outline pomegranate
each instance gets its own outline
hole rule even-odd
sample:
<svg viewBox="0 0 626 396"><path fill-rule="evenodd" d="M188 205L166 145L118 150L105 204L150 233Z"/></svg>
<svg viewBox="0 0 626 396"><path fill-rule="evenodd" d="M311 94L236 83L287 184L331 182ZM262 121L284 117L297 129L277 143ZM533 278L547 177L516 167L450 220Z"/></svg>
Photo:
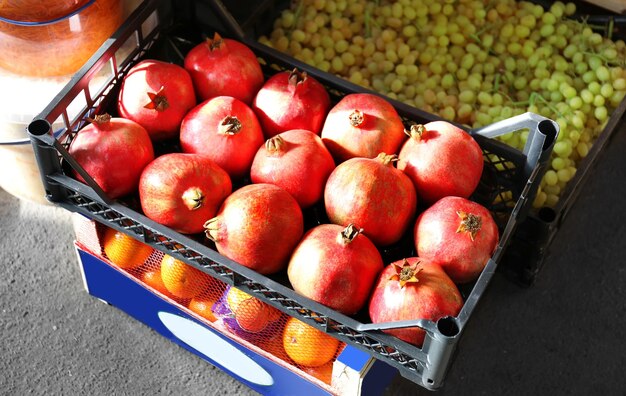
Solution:
<svg viewBox="0 0 626 396"><path fill-rule="evenodd" d="M159 140L177 137L182 119L189 110L196 105L196 101L193 84L188 72L183 67L170 63L150 59L139 62L131 68L122 81L117 104L119 115L137 122L147 130L153 140Z"/></svg>
<svg viewBox="0 0 626 396"><path fill-rule="evenodd" d="M180 134L181 147L184 152L202 154L207 156L214 161L234 179L240 179L248 175L252 162L257 151L264 141L262 130L254 113L249 106L235 98L227 96L220 96L208 100L201 103L188 112L181 123Z"/></svg>
<svg viewBox="0 0 626 396"><path fill-rule="evenodd" d="M216 217L209 220L204 224L207 238L214 242L218 252L235 261L262 274L269 274L277 272L285 268L293 250L302 237L304 225L302 212L296 200L287 192L278 186L263 183L247 185L233 192L223 203Z"/></svg>
<svg viewBox="0 0 626 396"><path fill-rule="evenodd" d="M465 198L448 196L441 199L424 211L417 219L414 230L414 241L418 257L436 262L441 265L452 280L457 283L466 283L474 280L478 277L496 248L499 239L498 228L489 211L481 205Z"/></svg>
<svg viewBox="0 0 626 396"><path fill-rule="evenodd" d="M146 129L134 121L103 114L95 117L92 122L77 133L69 148L69 152L109 197L113 199L121 197L135 191L138 185L139 179L144 167L154 159L153 145ZM74 176L80 181L84 182L83 178L75 171Z"/></svg>
<svg viewBox="0 0 626 396"><path fill-rule="evenodd" d="M322 139L335 159L339 162L355 157L373 158L381 152L396 154L406 137L404 133L404 126L401 119L392 105L382 98L376 95L367 93L347 94L330 110L325 121L321 134Z"/></svg>
<svg viewBox="0 0 626 396"><path fill-rule="evenodd" d="M171 153L158 157L147 166L142 173L139 185L139 193L141 206L144 213L148 218L182 233L190 234L204 231L203 225L206 220L215 216L219 207L232 190L231 181L227 173L207 157L195 154Z"/></svg>
<svg viewBox="0 0 626 396"><path fill-rule="evenodd" d="M218 96L232 96L250 105L264 82L264 77L258 60L250 48L238 41L221 37L216 32L214 37L210 38L191 49L187 54L184 60L184 68L190 73L199 101L203 101Z"/></svg>
<svg viewBox="0 0 626 396"><path fill-rule="evenodd" d="M298 293L345 314L354 314L364 306L379 272L383 269L384 264L381 256L375 245L352 224L345 228L334 224L322 224L313 228L306 233L292 254L288 267L288 278L294 290Z"/></svg>
<svg viewBox="0 0 626 396"><path fill-rule="evenodd" d="M325 118L330 108L330 97L324 86L305 72L300 72L295 68L292 72L284 71L273 75L261 88L254 99L252 107L258 117L266 137L272 137L284 131L295 129L304 129L309 130L319 135Z"/></svg>
<svg viewBox="0 0 626 396"><path fill-rule="evenodd" d="M421 200L426 203L431 204L444 197L449 195L467 198L474 192L481 178L483 167L483 155L480 146L468 133L446 121L434 121L423 125L413 125L408 133L410 137L401 148L397 167L408 175L411 179Z"/></svg>
<svg viewBox="0 0 626 396"><path fill-rule="evenodd" d="M373 323L377 323L424 319L434 321L447 316L457 316L463 305L462 297L457 287L438 264L420 257L411 257L394 262L386 267L380 274L371 295L369 303L369 314ZM385 332L414 345L421 347L425 337L425 331L418 327L384 330Z"/></svg>
<svg viewBox="0 0 626 396"><path fill-rule="evenodd" d="M251 169L251 179L253 183L271 183L283 188L293 196L302 208L307 208L322 199L325 183L335 166L333 159L319 136L308 130L296 129L287 131L268 139L258 151L253 161Z"/></svg>
<svg viewBox="0 0 626 396"><path fill-rule="evenodd" d="M375 158L352 158L337 166L328 178L324 193L324 201L327 215L332 223L345 226L351 223L358 224L364 229L364 234L370 238L378 247L387 246L399 241L414 219L417 203L416 193L410 180L407 176L393 166L393 162L397 160L397 156L381 153Z"/></svg>

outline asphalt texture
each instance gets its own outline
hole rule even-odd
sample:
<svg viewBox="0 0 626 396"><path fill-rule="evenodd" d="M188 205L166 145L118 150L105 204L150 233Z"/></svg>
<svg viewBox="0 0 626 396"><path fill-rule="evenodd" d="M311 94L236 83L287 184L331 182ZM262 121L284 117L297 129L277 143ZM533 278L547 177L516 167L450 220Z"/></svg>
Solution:
<svg viewBox="0 0 626 396"><path fill-rule="evenodd" d="M626 190L626 128L622 127L602 154L551 245L544 267L532 288L522 288L497 272L466 328L444 386L437 394L448 395L626 395L625 297L626 212L622 209ZM257 394L229 376L115 308L85 293L73 246L74 236L69 212L61 208L22 201L0 190L0 269L1 345L0 352L0 395L142 395L165 394L208 395L244 395ZM387 389L384 395L427 395L432 393L398 376Z"/></svg>

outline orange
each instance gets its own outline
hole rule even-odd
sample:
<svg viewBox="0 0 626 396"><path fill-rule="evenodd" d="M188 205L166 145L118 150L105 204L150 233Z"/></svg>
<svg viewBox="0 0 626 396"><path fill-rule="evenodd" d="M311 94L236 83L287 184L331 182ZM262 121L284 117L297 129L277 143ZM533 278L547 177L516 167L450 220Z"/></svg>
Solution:
<svg viewBox="0 0 626 396"><path fill-rule="evenodd" d="M214 323L217 319L214 314L212 310L213 304L216 302L213 300L207 299L197 296L192 299L189 304L189 309L204 318Z"/></svg>
<svg viewBox="0 0 626 396"><path fill-rule="evenodd" d="M318 367L330 362L334 357L339 346L339 340L297 319L290 317L285 326L283 333L283 345L286 352L293 361L300 365L310 367Z"/></svg>
<svg viewBox="0 0 626 396"><path fill-rule="evenodd" d="M195 297L210 285L212 278L207 274L171 256L166 254L161 261L161 275L163 283L166 289L175 296L183 299Z"/></svg>
<svg viewBox="0 0 626 396"><path fill-rule="evenodd" d="M321 366L315 367L309 367L303 366L302 369L303 371L312 376L327 384L331 385L332 378L333 362L331 361Z"/></svg>
<svg viewBox="0 0 626 396"><path fill-rule="evenodd" d="M162 280L161 271L159 267L155 269L149 269L144 272L140 275L140 280L145 284L155 290L161 293L170 298L174 299L176 297L168 291L164 284Z"/></svg>
<svg viewBox="0 0 626 396"><path fill-rule="evenodd" d="M136 268L142 265L152 253L155 249L124 233L111 228L107 228L104 234L103 243L104 251L107 257L111 262L119 267L127 270Z"/></svg>
<svg viewBox="0 0 626 396"><path fill-rule="evenodd" d="M282 337L272 337L268 338L264 337L259 337L259 341L258 346L262 349L270 354L276 358L284 361L292 365L295 364L289 357L286 353L283 346Z"/></svg>
<svg viewBox="0 0 626 396"><path fill-rule="evenodd" d="M215 303L220 297L223 292L224 288L220 287L218 288L210 288L206 290L199 295L193 298L190 302L188 308L192 311L206 319L212 322L216 321L217 319L212 310L212 308Z"/></svg>
<svg viewBox="0 0 626 396"><path fill-rule="evenodd" d="M226 296L228 306L232 312L238 324L243 330L254 333L257 333L265 329L269 323L278 319L281 314L279 310L244 292L231 286Z"/></svg>

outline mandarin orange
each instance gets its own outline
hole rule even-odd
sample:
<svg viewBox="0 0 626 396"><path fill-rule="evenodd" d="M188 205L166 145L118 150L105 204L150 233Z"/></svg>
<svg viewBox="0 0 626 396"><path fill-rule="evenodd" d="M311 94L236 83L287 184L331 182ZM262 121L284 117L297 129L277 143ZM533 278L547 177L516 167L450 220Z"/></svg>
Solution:
<svg viewBox="0 0 626 396"><path fill-rule="evenodd" d="M107 257L112 263L121 268L128 270L136 268L142 265L148 258L154 250L153 248L124 233L112 228L107 228L104 233L103 242L104 251Z"/></svg>
<svg viewBox="0 0 626 396"><path fill-rule="evenodd" d="M209 287L214 278L195 268L171 256L166 254L161 261L161 275L163 283L167 290L175 296L183 299L195 297L205 289Z"/></svg>
<svg viewBox="0 0 626 396"><path fill-rule="evenodd" d="M318 367L328 363L333 359L339 346L339 340L295 318L290 317L285 326L283 333L283 345L286 352L291 358L295 362L300 365L310 367Z"/></svg>

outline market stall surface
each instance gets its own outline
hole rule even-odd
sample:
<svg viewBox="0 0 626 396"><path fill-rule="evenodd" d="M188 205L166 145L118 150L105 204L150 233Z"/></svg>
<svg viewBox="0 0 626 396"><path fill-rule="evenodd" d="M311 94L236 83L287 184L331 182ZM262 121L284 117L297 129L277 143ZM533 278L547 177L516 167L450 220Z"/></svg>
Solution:
<svg viewBox="0 0 626 396"><path fill-rule="evenodd" d="M622 126L606 149L554 241L544 268L532 288L522 288L497 273L467 327L444 387L438 394L446 395L515 394L532 395L589 394L608 395L625 394L626 337L626 212L623 207L626 190L626 132ZM19 200L0 189L1 267L4 273L0 279L0 315L2 346L0 352L0 393L8 395L37 394L71 395L150 394L224 395L256 394L242 384L113 307L103 303L85 293L72 242L74 238L70 213L58 207L39 205ZM398 376L387 390L385 395L434 394Z"/></svg>

